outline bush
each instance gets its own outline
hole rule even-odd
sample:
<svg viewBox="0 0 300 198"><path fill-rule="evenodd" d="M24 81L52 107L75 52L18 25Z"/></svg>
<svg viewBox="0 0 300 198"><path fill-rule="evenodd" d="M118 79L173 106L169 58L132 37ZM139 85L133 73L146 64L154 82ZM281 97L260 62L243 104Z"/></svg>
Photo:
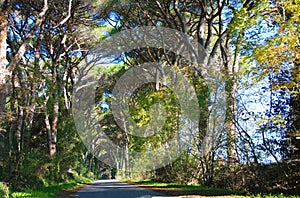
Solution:
<svg viewBox="0 0 300 198"><path fill-rule="evenodd" d="M3 198L9 198L9 189L6 183L0 182L0 197Z"/></svg>
<svg viewBox="0 0 300 198"><path fill-rule="evenodd" d="M95 177L93 172L89 172L85 175L89 178L94 178Z"/></svg>

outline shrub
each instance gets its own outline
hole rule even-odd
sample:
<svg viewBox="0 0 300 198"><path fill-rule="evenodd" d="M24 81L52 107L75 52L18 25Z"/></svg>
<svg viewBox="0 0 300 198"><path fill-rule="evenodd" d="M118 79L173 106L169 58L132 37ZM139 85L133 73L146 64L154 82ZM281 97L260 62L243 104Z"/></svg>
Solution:
<svg viewBox="0 0 300 198"><path fill-rule="evenodd" d="M6 183L0 182L0 197L5 198L9 198L9 189Z"/></svg>

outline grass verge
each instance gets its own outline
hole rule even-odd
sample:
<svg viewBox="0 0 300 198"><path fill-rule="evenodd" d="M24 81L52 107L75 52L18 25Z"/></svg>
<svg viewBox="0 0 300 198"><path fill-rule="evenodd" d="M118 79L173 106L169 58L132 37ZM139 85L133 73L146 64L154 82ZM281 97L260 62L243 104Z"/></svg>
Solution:
<svg viewBox="0 0 300 198"><path fill-rule="evenodd" d="M92 181L93 180L87 179L83 179L79 181L71 181L69 182L56 185L44 187L39 189L29 189L19 192L13 192L11 195L11 197L16 198L30 198L28 197L35 198L56 198L60 192L61 192L65 190L75 188Z"/></svg>
<svg viewBox="0 0 300 198"><path fill-rule="evenodd" d="M282 194L276 195L265 195L261 194L257 195L250 195L246 193L240 192L235 192L224 189L218 188L214 188L197 185L185 185L174 183L169 183L159 182L151 180L125 180L127 183L137 185L141 187L156 191L163 193L167 195L180 197L183 198L189 198L212 197L219 197L217 198L224 197L247 197L270 198L286 198L284 197L293 198L300 198L300 196L287 196Z"/></svg>
<svg viewBox="0 0 300 198"><path fill-rule="evenodd" d="M185 185L174 183L169 183L159 182L151 180L127 180L126 182L128 183L137 185L141 187L146 188L166 194L172 196L193 197L197 197L194 195L203 196L234 196L239 195L242 193L237 193L224 189L218 188L214 188L197 185Z"/></svg>

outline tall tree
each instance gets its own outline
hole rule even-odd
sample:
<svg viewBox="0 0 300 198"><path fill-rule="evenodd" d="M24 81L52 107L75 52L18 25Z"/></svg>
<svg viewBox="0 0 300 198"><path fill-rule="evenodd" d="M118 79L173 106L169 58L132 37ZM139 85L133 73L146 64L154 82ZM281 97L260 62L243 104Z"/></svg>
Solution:
<svg viewBox="0 0 300 198"><path fill-rule="evenodd" d="M0 97L1 103L0 109L1 117L3 117L3 112L5 111L6 95L7 82L11 79L11 75L14 70L16 66L22 58L31 39L37 30L41 25L45 17L46 13L48 9L48 1L46 0L43 2L43 6L40 6L35 17L34 25L29 29L28 33L14 55L7 64L6 52L7 54L6 48L7 50L6 39L7 41L9 23L8 22L9 14L12 14L15 10L13 6L19 2L12 2L9 0L5 0L1 6L1 21L3 21L1 24L1 46L0 55L1 65L0 70L1 68L0 79Z"/></svg>
<svg viewBox="0 0 300 198"><path fill-rule="evenodd" d="M226 118L226 124L225 124L227 140L227 161L230 163L238 161L235 139L236 128L235 123L237 85L238 81L239 63L241 52L244 47L244 33L246 29L252 26L258 16L264 5L264 1L232 1L228 0L212 1L195 1L163 0L151 1L143 0L135 0L131 1L118 1L111 4L107 2L107 6L101 9L101 13L114 13L105 17L113 17L110 21L114 19L119 19L119 23L115 23L119 30L141 26L159 26L171 28L182 32L188 35L203 46L208 53L205 59L209 62L216 57L220 62L220 70L223 74L226 82L227 103ZM152 50L152 55L145 53L140 53L135 60L134 65L138 62L152 60L155 56ZM194 71L194 75L202 77L203 69L200 65L188 65ZM208 117L203 119L202 126L203 131L199 131L199 137L203 137L203 132L207 127L207 121ZM174 64L175 57L166 56L170 63ZM130 59L133 53L129 54ZM159 58L155 60L160 62ZM187 67L183 65L179 67Z"/></svg>
<svg viewBox="0 0 300 198"><path fill-rule="evenodd" d="M299 108L298 104L299 98L299 59L300 55L298 50L299 46L299 40L300 36L299 31L299 18L300 16L298 11L300 8L299 1L295 0L270 2L269 9L265 10L269 13L269 20L278 27L278 33L273 38L269 39L265 45L256 48L253 58L266 69L263 74L273 75L274 79L271 85L273 90L276 92L285 92L290 94L290 99L287 99L291 108L288 110L292 119L287 122L285 127L290 129L291 132L287 132L281 136L288 136L291 142L291 149L290 151L299 157ZM287 147L284 143L281 147Z"/></svg>
<svg viewBox="0 0 300 198"><path fill-rule="evenodd" d="M58 141L58 137L65 138L63 134L67 133L68 129L75 125L71 121L71 96L76 71L80 62L85 56L89 44L86 39L89 35L83 34L83 30L100 25L93 22L88 12L91 6L82 1L48 1L5 1L6 14L4 22L5 36L1 50L1 71L2 87L3 103L2 113L6 112L7 117L1 117L1 129L6 130L6 133L0 132L4 140L5 148L1 154L0 162L5 174L1 174L1 178L10 183L14 183L19 186L24 184L25 180L34 175L24 172L24 167L30 158L31 152L36 152L44 155L42 160L52 160L54 165L61 157L58 151L63 151L62 155L68 152L61 148L62 144ZM70 125L63 128L66 122ZM57 179L59 177L53 173ZM76 139L75 135L72 140ZM72 143L63 146L71 145Z"/></svg>

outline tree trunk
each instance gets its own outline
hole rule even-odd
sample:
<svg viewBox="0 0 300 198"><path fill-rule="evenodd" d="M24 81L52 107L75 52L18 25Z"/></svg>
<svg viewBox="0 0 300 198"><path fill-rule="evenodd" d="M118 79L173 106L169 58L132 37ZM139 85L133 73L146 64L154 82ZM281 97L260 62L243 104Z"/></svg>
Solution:
<svg viewBox="0 0 300 198"><path fill-rule="evenodd" d="M93 165L94 155L90 154L89 156L88 167L89 172L93 172L92 171L93 166L91 165Z"/></svg>
<svg viewBox="0 0 300 198"><path fill-rule="evenodd" d="M57 131L56 124L53 128L53 122L57 123L58 122L53 120L55 119L53 117L52 125L51 127L49 116L47 111L46 109L45 116L45 121L47 132L48 140L49 154L52 159L56 153L56 149L57 135Z"/></svg>
<svg viewBox="0 0 300 198"><path fill-rule="evenodd" d="M125 160L124 158L125 170L125 174L126 178L129 178L130 177L129 162L129 142L127 136L126 138L126 142L124 148L124 154Z"/></svg>
<svg viewBox="0 0 300 198"><path fill-rule="evenodd" d="M236 103L237 97L237 87L238 79L237 75L239 70L240 54L240 48L241 47L237 46L234 52L233 61L231 57L232 57L229 44L230 44L230 39L227 37L226 48L225 50L224 47L222 51L225 58L224 59L225 66L226 72L225 70L226 82L225 88L226 94L226 119L225 124L227 139L227 159L228 165L238 162L238 156L236 144L236 124L235 126L236 116L235 117L237 105Z"/></svg>
<svg viewBox="0 0 300 198"><path fill-rule="evenodd" d="M51 158L55 156L57 149L56 150L57 136L57 125L58 119L56 115L57 114L58 116L58 106L56 101L54 105L54 109L55 113L53 113L53 116L52 125L51 127L49 116L47 112L45 114L45 122L47 131L48 141L49 150L49 154Z"/></svg>
<svg viewBox="0 0 300 198"><path fill-rule="evenodd" d="M235 118L236 102L236 83L232 80L227 80L226 85L226 89L227 97L226 102L227 100L226 119L225 126L226 130L227 140L226 139L227 148L227 152L228 164L231 164L237 161L236 139L236 127L234 123Z"/></svg>
<svg viewBox="0 0 300 198"><path fill-rule="evenodd" d="M47 132L48 142L49 153L51 157L52 144L51 137L52 132L51 131L51 126L48 112L47 111L46 109L45 112L45 123Z"/></svg>
<svg viewBox="0 0 300 198"><path fill-rule="evenodd" d="M50 140L51 141L50 146L51 144L50 151L50 156L52 157L56 154L57 150L56 146L57 142L57 129L58 119L59 103L58 99L56 99L54 106L53 118L52 123L52 128Z"/></svg>
<svg viewBox="0 0 300 198"><path fill-rule="evenodd" d="M59 87L57 79L57 67L55 62L53 63L52 80L52 93L49 93L52 95L53 105L52 105L49 107L53 109L52 116L52 121L50 124L49 116L47 112L47 108L46 106L45 112L46 110L46 125L48 137L49 153L49 154L51 158L56 154L57 150L57 133L58 129L57 128L58 124L59 106ZM46 105L47 106L47 102Z"/></svg>
<svg viewBox="0 0 300 198"><path fill-rule="evenodd" d="M22 148L21 143L22 134L23 130L21 129L23 129L24 117L24 112L23 107L19 107L18 109L19 109L18 117L18 121L15 135L16 137L17 151L20 152Z"/></svg>
<svg viewBox="0 0 300 198"><path fill-rule="evenodd" d="M8 24L7 19L7 14L1 7L0 12L0 22L1 20L0 29L0 118L1 122L4 118L4 116L6 101L6 89L7 75L8 73L6 69L7 59L6 61L7 39Z"/></svg>

